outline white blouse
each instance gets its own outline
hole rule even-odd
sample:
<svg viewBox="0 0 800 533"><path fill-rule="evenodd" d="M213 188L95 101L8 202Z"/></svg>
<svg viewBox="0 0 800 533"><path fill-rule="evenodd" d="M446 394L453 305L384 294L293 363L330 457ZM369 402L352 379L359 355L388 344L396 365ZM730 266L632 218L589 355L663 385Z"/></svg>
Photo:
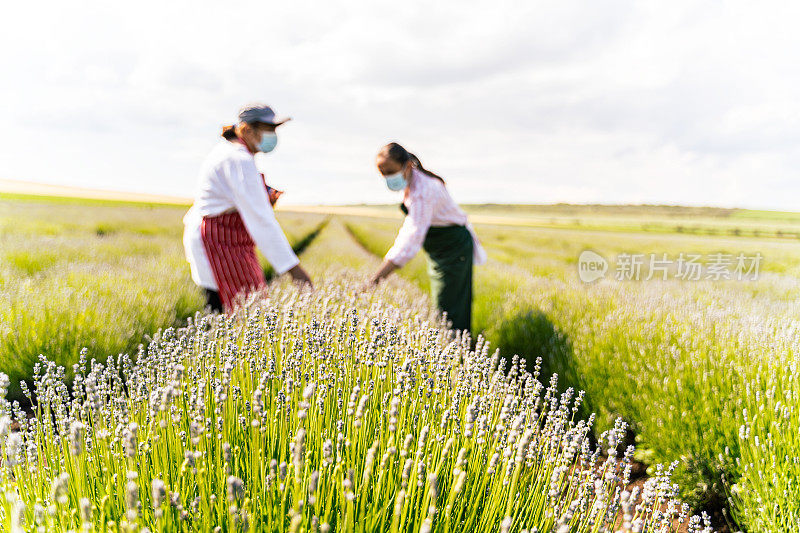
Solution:
<svg viewBox="0 0 800 533"><path fill-rule="evenodd" d="M279 275L297 265L299 261L275 217L261 174L256 167L254 158L243 144L223 140L214 147L203 163L199 175L198 189L194 203L183 219L185 226L183 241L187 260L190 265L193 280L200 286L217 291L217 285L207 257L201 234L200 227L204 216L213 216L234 210L238 211L247 230L260 250Z"/></svg>
<svg viewBox="0 0 800 533"><path fill-rule="evenodd" d="M429 227L440 227L456 225L466 226L472 237L474 246L473 263L479 265L486 262L487 256L472 227L468 222L466 213L455 203L441 180L434 178L415 168L412 172L411 179L405 190L404 200L408 213L393 245L384 258L399 266L403 266L418 253L422 247Z"/></svg>

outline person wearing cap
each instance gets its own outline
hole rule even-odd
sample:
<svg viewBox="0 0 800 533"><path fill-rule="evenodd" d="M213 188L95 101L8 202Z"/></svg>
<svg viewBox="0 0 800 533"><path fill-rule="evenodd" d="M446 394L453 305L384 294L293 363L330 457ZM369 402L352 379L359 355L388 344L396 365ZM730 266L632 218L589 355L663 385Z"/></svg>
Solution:
<svg viewBox="0 0 800 533"><path fill-rule="evenodd" d="M184 218L184 245L193 280L204 289L208 305L215 311L231 311L237 296L248 294L263 287L267 283L255 252L256 245L279 275L289 271L293 279L311 285L311 280L301 265L275 217L272 206L280 193L267 186L264 176L256 168L254 155L259 152L267 153L273 150L277 143L276 128L291 119L278 119L270 106L256 104L241 108L237 125L223 128L223 138L211 151L201 166L198 189L194 203Z"/></svg>
<svg viewBox="0 0 800 533"><path fill-rule="evenodd" d="M473 264L483 264L486 260L486 254L468 220L466 215L453 200L445 186L443 178L424 168L418 158L397 143L390 143L381 149L376 158L377 167L390 191L404 191L404 197L401 209L406 217L393 245L384 257L384 261L367 285L374 285L394 271L404 265L423 248L427 254L432 296L434 303L440 311L445 312L454 329L470 331L471 324Z"/></svg>

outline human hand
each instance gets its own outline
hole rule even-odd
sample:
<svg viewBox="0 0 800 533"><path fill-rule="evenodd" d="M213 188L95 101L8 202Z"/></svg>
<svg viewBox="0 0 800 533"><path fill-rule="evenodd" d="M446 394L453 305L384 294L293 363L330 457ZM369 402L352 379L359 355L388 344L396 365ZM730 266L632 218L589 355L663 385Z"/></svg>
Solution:
<svg viewBox="0 0 800 533"><path fill-rule="evenodd" d="M289 272L295 282L297 282L302 285L307 285L309 289L313 290L313 284L310 277L300 264L298 264L291 268Z"/></svg>
<svg viewBox="0 0 800 533"><path fill-rule="evenodd" d="M358 291L361 293L372 291L377 285L379 281L373 277L368 280L362 283L359 288Z"/></svg>

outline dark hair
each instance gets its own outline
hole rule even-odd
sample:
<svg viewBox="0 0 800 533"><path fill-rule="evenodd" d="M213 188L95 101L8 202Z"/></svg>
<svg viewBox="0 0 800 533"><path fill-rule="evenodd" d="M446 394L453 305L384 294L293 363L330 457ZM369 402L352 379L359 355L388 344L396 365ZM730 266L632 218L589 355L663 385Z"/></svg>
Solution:
<svg viewBox="0 0 800 533"><path fill-rule="evenodd" d="M395 142L391 142L384 147L384 150L389 158L397 162L402 165L405 165L410 159L420 171L431 177L439 180L443 183L445 183L444 179L438 175L424 168L418 157L408 151L402 146Z"/></svg>
<svg viewBox="0 0 800 533"><path fill-rule="evenodd" d="M236 140L237 136L235 132L235 125L230 125L228 126L223 126L221 136L227 140L231 141Z"/></svg>

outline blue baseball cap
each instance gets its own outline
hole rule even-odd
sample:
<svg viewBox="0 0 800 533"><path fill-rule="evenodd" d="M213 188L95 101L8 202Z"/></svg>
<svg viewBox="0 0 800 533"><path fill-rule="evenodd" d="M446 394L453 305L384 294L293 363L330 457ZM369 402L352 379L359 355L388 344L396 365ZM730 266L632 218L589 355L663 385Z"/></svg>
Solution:
<svg viewBox="0 0 800 533"><path fill-rule="evenodd" d="M240 122L251 123L262 123L275 126L278 126L292 119L287 117L276 118L276 114L271 107L263 104L250 104L240 109L238 116Z"/></svg>

